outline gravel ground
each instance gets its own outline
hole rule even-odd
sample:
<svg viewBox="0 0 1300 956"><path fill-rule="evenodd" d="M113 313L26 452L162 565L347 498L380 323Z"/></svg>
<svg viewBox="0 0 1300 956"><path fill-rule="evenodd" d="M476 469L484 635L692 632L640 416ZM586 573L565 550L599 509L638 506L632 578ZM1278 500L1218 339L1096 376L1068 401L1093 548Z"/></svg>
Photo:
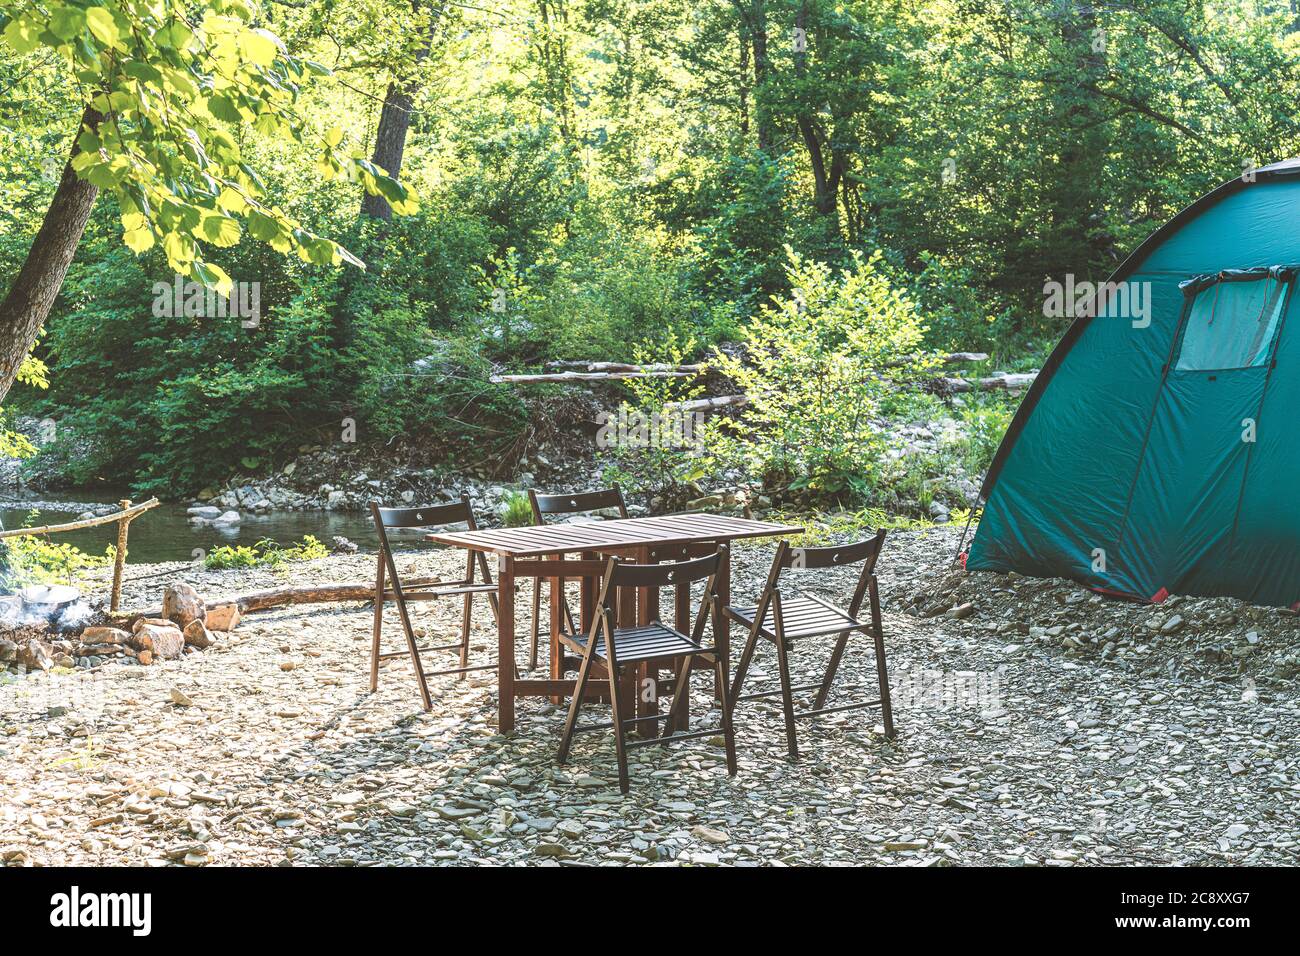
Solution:
<svg viewBox="0 0 1300 956"><path fill-rule="evenodd" d="M802 762L787 762L778 703L745 703L736 711L740 774L727 778L721 748L711 739L632 751L632 793L618 794L611 739L599 733L581 736L566 769L553 764L564 712L537 700L520 703L517 733L507 738L494 733L495 684L486 674L435 683L435 711L423 715L408 664L392 664L375 695L365 693L370 612L361 604L300 607L252 614L219 647L149 668L111 664L90 672L12 677L0 690L0 860L13 865L591 864L692 865L894 864L899 865L1296 864L1300 858L1295 812L1300 795L1300 703L1295 686L1296 618L1231 602L1180 602L1153 609L1096 598L1065 582L947 573L956 534L943 529L891 534L880 569L898 738L886 742L875 710L800 722ZM197 572L129 585L127 606L156 607L163 582L183 578L211 597L278 584L369 579L373 556L333 557L283 571ZM874 664L867 641L845 655L836 702L873 692ZM752 598L766 572L770 550L754 545L737 549L734 594ZM797 684L819 678L829 643L799 643L793 655ZM699 727L716 723L706 674L694 678L693 719ZM428 627L451 634L459 612L451 602L418 612ZM776 686L771 650L760 652L747 691ZM485 604L474 616L477 660L496 644ZM457 555L405 555L400 563L451 574ZM815 590L842 601L853 576L842 572ZM392 614L386 634L394 643L401 633ZM134 577L166 569L135 566Z"/></svg>

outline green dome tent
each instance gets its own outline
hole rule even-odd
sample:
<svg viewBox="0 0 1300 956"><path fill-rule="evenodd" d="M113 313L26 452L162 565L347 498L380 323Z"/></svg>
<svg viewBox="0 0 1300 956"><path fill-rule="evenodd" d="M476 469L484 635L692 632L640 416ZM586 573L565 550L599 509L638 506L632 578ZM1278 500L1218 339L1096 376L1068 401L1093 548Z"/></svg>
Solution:
<svg viewBox="0 0 1300 956"><path fill-rule="evenodd" d="M1075 310L1075 320L1023 400L980 488L985 510L965 565L971 570L1014 570L1031 575L1067 577L1104 592L1157 602L1169 594L1233 596L1264 604L1291 605L1300 599L1300 314L1294 288L1300 263L1300 160L1288 160L1226 183L1198 200L1148 238L1098 291L1095 305L1084 302L1072 285L1044 290Z"/></svg>

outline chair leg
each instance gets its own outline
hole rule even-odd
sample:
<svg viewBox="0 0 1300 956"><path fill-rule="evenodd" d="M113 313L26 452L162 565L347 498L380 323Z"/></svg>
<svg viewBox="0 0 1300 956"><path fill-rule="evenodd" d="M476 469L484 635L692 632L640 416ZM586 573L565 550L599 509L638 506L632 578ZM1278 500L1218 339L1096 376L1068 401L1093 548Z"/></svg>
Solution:
<svg viewBox="0 0 1300 956"><path fill-rule="evenodd" d="M624 719L619 692L620 669L611 659L607 664L613 718L612 718L615 740L620 790L626 795L630 789L625 743Z"/></svg>
<svg viewBox="0 0 1300 956"><path fill-rule="evenodd" d="M580 666L574 693L566 720L561 742L557 757L557 763L562 766L567 760L576 726L579 713L584 696L590 670L590 654L585 654Z"/></svg>
<svg viewBox="0 0 1300 956"><path fill-rule="evenodd" d="M424 711L429 712L432 708L431 697L419 654L418 645L410 619L409 614L403 602L399 600L398 604L399 612L407 642L411 660L416 675Z"/></svg>
<svg viewBox="0 0 1300 956"><path fill-rule="evenodd" d="M757 644L759 633L755 630L751 630L736 670L731 687L729 698L730 705L733 710L738 701L745 677Z"/></svg>
<svg viewBox="0 0 1300 956"><path fill-rule="evenodd" d="M463 601L460 660L460 668L468 667L472 609L472 595L464 594ZM467 675L463 673L456 678L463 681L467 679Z"/></svg>
<svg viewBox="0 0 1300 956"><path fill-rule="evenodd" d="M538 650L540 626L540 596L542 579L538 577L533 579L533 591L531 609L531 645L529 661L529 671L536 671L538 661Z"/></svg>
<svg viewBox="0 0 1300 956"><path fill-rule="evenodd" d="M374 604L374 615L371 647L370 678L369 690L372 694L377 691L382 617L384 603L383 594L385 580L384 573L384 563L381 555L378 568Z"/></svg>
<svg viewBox="0 0 1300 956"><path fill-rule="evenodd" d="M836 673L851 632L843 632L839 637L834 648L822 683L818 691L813 708L815 710L821 709L825 704L830 692Z"/></svg>
<svg viewBox="0 0 1300 956"><path fill-rule="evenodd" d="M667 746L669 736L674 733L680 728L683 714L686 710L686 702L689 696L689 678L694 662L690 656L679 659L672 703L670 707L663 746Z"/></svg>
<svg viewBox="0 0 1300 956"><path fill-rule="evenodd" d="M731 707L728 698L723 658L719 656L716 661L715 666L717 677L717 686L721 695L722 725L729 777L737 774L737 763L734 733L731 714Z"/></svg>
<svg viewBox="0 0 1300 956"><path fill-rule="evenodd" d="M883 635L881 627L873 627L879 689L882 708L882 713L886 739L893 739L896 735L892 717L892 708L886 663Z"/></svg>
<svg viewBox="0 0 1300 956"><path fill-rule="evenodd" d="M784 640L778 638L777 643L778 658L788 750L790 758L797 761L799 756L797 746L792 693L787 651Z"/></svg>
<svg viewBox="0 0 1300 956"><path fill-rule="evenodd" d="M871 610L872 628L876 656L878 680L884 726L887 739L893 739L895 735L884 645L882 616L880 608L878 585L877 578L873 574L869 581L869 598Z"/></svg>

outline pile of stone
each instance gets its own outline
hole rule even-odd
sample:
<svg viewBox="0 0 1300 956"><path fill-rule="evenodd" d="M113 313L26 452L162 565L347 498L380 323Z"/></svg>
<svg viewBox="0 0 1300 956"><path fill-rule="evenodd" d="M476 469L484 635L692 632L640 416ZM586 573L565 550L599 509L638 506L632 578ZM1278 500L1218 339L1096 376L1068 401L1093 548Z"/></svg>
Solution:
<svg viewBox="0 0 1300 956"><path fill-rule="evenodd" d="M125 627L97 625L87 627L78 634L55 639L44 627L30 627L0 639L0 665L7 665L21 671L49 670L56 667L92 667L115 660L126 659L142 665L178 659L187 654L205 650L218 642L217 634L232 631L241 618L235 603L220 604L209 608L191 585L180 583L166 587L161 617L136 617Z"/></svg>

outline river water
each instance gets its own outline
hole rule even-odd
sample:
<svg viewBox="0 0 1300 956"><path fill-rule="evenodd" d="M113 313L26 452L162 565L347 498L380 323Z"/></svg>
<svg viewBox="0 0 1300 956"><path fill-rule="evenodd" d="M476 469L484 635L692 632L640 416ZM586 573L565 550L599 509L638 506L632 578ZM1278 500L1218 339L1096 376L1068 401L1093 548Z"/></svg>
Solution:
<svg viewBox="0 0 1300 956"><path fill-rule="evenodd" d="M299 541L305 534L313 535L329 548L335 535L347 537L363 551L376 550L374 526L367 514L314 511L285 511L261 516L245 513L241 524L232 528L194 527L189 524L185 505L164 503L131 521L129 533L129 561L139 563L194 560L197 551L208 551L220 545L251 544L268 537L283 545ZM49 492L31 495L31 501L60 506L64 510L44 509L28 523L30 503L20 496L11 493L0 499L0 519L7 530L27 523L36 526L74 521L96 500L84 495ZM106 547L116 541L117 523L108 524L50 536L54 543L69 543L89 553L102 555ZM116 506L116 498L102 502Z"/></svg>

